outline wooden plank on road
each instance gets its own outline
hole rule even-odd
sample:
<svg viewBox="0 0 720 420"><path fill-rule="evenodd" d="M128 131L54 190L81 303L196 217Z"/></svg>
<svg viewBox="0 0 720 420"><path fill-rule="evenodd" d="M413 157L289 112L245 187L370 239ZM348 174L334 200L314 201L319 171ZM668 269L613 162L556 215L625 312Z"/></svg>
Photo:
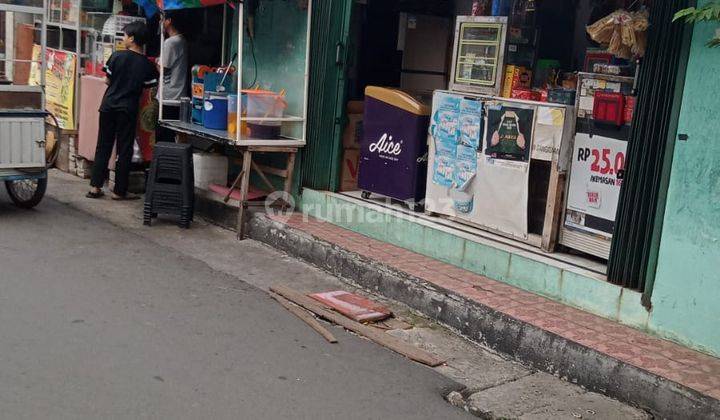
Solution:
<svg viewBox="0 0 720 420"><path fill-rule="evenodd" d="M339 341L325 328L311 315L304 309L295 305L286 299L279 295L271 292L270 296L282 306L295 315L307 324L326 339L329 343L336 343Z"/></svg>
<svg viewBox="0 0 720 420"><path fill-rule="evenodd" d="M338 313L325 309L313 299L305 295L285 286L274 286L269 289L275 293L299 305L321 317L367 338L376 343L386 347L415 361L433 367L441 365L445 363L445 361L436 357L428 352L406 343L395 337L387 334L382 330L373 327L367 326L352 320Z"/></svg>

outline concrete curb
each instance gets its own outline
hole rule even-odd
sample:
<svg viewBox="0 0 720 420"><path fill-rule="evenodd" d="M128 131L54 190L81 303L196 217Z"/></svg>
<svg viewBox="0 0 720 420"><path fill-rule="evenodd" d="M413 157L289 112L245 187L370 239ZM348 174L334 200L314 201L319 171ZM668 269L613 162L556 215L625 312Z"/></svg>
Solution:
<svg viewBox="0 0 720 420"><path fill-rule="evenodd" d="M537 369L556 375L594 391L642 408L661 418L688 418L707 419L720 418L720 402L693 390L531 325L515 319L476 302L466 299L440 287L381 264L268 218L263 214L255 213L248 222L250 237L312 264L363 288L400 302L453 329L473 341L510 356Z"/></svg>

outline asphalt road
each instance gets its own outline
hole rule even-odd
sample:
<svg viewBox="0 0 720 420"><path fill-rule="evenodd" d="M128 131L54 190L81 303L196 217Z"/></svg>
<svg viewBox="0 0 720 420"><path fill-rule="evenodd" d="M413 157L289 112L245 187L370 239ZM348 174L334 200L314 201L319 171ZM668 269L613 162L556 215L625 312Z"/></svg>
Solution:
<svg viewBox="0 0 720 420"><path fill-rule="evenodd" d="M48 199L33 211L16 210L0 192L0 418L57 419L117 418L206 419L449 419L470 416L443 401L440 390L453 384L437 373L367 341L335 329L341 344L331 345L257 289L237 279L210 269L207 265ZM237 261L251 270L263 271L251 261Z"/></svg>

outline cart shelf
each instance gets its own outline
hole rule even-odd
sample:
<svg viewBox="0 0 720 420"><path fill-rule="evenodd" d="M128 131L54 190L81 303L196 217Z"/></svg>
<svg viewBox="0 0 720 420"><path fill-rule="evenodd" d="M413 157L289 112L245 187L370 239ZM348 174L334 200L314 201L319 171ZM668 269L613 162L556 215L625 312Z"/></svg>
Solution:
<svg viewBox="0 0 720 420"><path fill-rule="evenodd" d="M306 118L295 116L283 116L285 117L276 118L268 117L270 118L254 117L241 117L239 120L249 122L304 122Z"/></svg>
<svg viewBox="0 0 720 420"><path fill-rule="evenodd" d="M267 146L271 145L276 146L299 147L304 146L305 142L299 139L295 139L286 137L281 137L274 139L243 138L237 143L235 136L230 134L226 131L209 129L199 125L177 121L170 121L166 120L160 122L160 125L186 135L196 136L205 139L225 144L247 146Z"/></svg>

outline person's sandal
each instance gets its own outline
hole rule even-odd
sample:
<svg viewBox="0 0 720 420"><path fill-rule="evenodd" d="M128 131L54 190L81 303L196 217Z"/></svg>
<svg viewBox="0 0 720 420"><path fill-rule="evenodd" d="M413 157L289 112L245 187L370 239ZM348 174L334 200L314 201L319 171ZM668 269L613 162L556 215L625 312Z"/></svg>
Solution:
<svg viewBox="0 0 720 420"><path fill-rule="evenodd" d="M89 191L88 193L87 191L86 197L92 199L97 199L101 198L105 195L104 192L100 191L97 192L93 191Z"/></svg>
<svg viewBox="0 0 720 420"><path fill-rule="evenodd" d="M120 195L113 193L111 197L112 200L119 201L126 201L139 200L141 197L138 195L130 193L126 193L125 195Z"/></svg>

